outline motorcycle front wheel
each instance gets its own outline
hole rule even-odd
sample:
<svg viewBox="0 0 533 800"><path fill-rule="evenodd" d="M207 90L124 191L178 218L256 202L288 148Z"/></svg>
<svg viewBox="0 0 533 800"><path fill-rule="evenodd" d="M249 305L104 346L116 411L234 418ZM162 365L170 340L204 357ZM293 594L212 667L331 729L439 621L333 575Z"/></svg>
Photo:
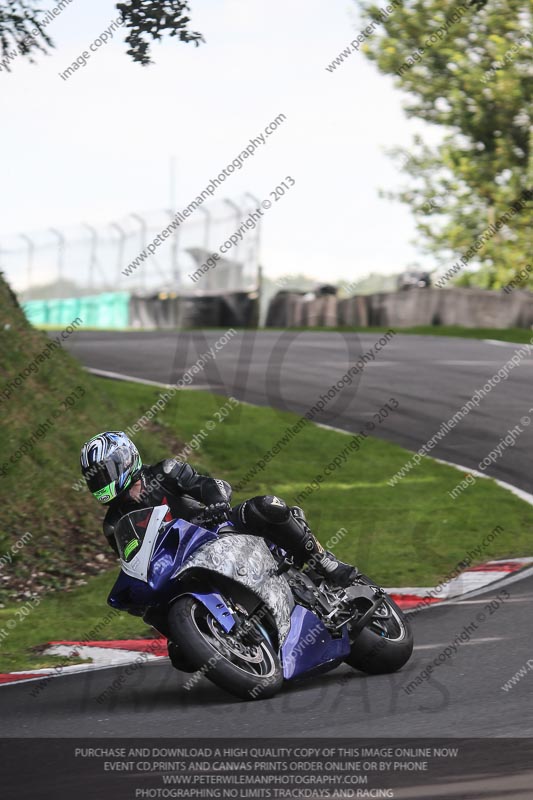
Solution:
<svg viewBox="0 0 533 800"><path fill-rule="evenodd" d="M193 667L219 687L242 699L249 700L263 699L273 696L280 689L283 682L282 670L276 653L267 639L251 618L251 623L256 633L253 643L238 634L239 628L236 633L226 633L206 607L193 597L185 595L176 600L169 612L168 621L172 639L187 655L187 660Z"/></svg>

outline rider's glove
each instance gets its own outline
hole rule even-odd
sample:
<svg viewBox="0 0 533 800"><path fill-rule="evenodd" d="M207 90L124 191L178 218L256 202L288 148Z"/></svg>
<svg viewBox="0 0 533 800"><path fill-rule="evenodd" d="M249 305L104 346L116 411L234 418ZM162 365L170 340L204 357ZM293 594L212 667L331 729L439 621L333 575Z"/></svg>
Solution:
<svg viewBox="0 0 533 800"><path fill-rule="evenodd" d="M231 510L230 504L225 502L218 502L206 506L202 513L203 520L209 524L220 524L228 520Z"/></svg>

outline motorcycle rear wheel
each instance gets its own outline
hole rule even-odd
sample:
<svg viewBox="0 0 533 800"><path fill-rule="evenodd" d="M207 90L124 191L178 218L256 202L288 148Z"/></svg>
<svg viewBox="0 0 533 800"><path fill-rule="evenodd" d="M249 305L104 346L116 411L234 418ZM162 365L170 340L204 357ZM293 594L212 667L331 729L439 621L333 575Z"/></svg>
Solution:
<svg viewBox="0 0 533 800"><path fill-rule="evenodd" d="M385 594L383 604L389 614L388 618L377 615L372 620L357 636L352 643L351 651L345 660L352 667L368 674L385 674L394 672L402 668L407 662L411 656L414 644L412 631L408 620L401 610L391 598Z"/></svg>
<svg viewBox="0 0 533 800"><path fill-rule="evenodd" d="M216 685L237 697L247 700L265 699L274 695L281 688L283 681L282 669L276 653L267 639L262 634L257 644L249 645L230 632L226 633L203 604L193 597L186 595L177 599L169 611L168 621L173 641L187 654L187 662Z"/></svg>

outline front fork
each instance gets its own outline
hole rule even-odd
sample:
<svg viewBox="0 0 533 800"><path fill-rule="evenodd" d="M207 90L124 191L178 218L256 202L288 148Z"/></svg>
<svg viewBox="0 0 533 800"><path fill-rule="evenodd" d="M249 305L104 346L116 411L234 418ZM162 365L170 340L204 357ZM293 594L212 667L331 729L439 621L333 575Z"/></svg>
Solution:
<svg viewBox="0 0 533 800"><path fill-rule="evenodd" d="M237 624L236 614L229 607L225 600L220 593L215 590L204 592L188 591L179 596L187 595L193 597L205 607L216 620L225 632L229 633Z"/></svg>

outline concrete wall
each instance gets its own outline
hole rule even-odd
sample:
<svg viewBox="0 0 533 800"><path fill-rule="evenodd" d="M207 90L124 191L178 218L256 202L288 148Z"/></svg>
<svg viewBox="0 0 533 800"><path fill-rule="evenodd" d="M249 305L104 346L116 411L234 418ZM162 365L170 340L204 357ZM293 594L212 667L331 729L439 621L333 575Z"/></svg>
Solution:
<svg viewBox="0 0 533 800"><path fill-rule="evenodd" d="M443 289L430 288L357 296L340 300L333 296L317 297L280 291L272 300L268 312L266 325L271 327L326 326L344 325L349 326L388 326L405 327L423 325L453 325L475 328L501 328L518 327L529 328L533 326L533 293L516 290L509 294L502 292L463 288Z"/></svg>
<svg viewBox="0 0 533 800"><path fill-rule="evenodd" d="M141 328L178 328L204 326L239 327L257 327L259 308L257 292L230 292L191 296L171 297L157 296L149 297L131 296L129 326Z"/></svg>
<svg viewBox="0 0 533 800"><path fill-rule="evenodd" d="M338 325L338 299L333 295L324 295L316 297L290 292L283 291L274 296L270 302L265 323L267 327L298 327L302 326L315 327L323 326L332 327Z"/></svg>

